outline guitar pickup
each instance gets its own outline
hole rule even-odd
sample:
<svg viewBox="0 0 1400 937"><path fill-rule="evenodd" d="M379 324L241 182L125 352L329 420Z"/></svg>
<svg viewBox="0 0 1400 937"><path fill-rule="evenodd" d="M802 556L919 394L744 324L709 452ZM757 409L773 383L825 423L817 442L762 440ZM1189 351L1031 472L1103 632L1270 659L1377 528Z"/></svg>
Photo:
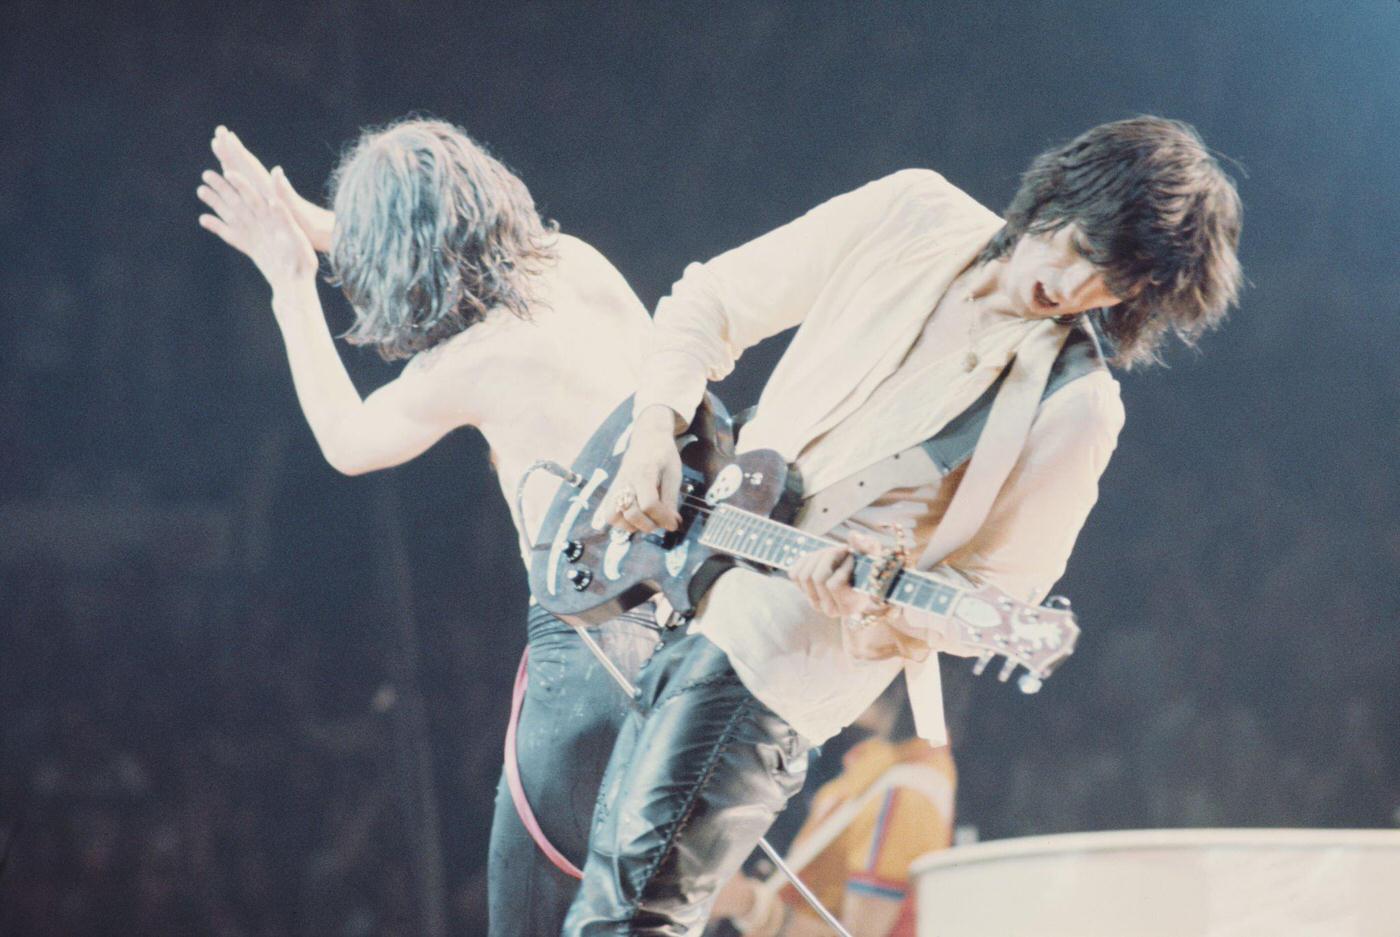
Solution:
<svg viewBox="0 0 1400 937"><path fill-rule="evenodd" d="M678 504L681 521L677 531L658 530L645 535L643 539L666 550L672 549L684 538L697 509L697 504L703 497L704 475L688 466L683 466L682 482L680 486Z"/></svg>

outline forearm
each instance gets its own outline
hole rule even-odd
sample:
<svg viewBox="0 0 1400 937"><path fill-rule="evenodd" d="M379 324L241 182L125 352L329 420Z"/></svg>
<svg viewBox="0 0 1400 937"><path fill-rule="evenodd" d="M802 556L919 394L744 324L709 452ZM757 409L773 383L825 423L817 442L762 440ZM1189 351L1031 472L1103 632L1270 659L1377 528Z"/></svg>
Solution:
<svg viewBox="0 0 1400 937"><path fill-rule="evenodd" d="M324 456L333 468L354 475L354 461L349 454L353 421L364 405L340 358L319 301L314 278L305 278L274 290L273 307L283 338L299 403Z"/></svg>
<svg viewBox="0 0 1400 937"><path fill-rule="evenodd" d="M729 313L715 284L716 275L702 264L692 264L657 308L633 412L638 416L656 409L667 409L675 413L683 424L689 422L703 396L708 381L722 379L731 371L740 351L727 340Z"/></svg>
<svg viewBox="0 0 1400 937"><path fill-rule="evenodd" d="M703 396L706 381L719 381L731 373L741 353L758 342L800 324L811 312L830 280L899 204L931 185L937 192L949 187L935 174L924 171L899 172L827 201L797 219L702 263L691 264L657 306L645 369L636 399L636 413L654 404L666 404L688 421Z"/></svg>

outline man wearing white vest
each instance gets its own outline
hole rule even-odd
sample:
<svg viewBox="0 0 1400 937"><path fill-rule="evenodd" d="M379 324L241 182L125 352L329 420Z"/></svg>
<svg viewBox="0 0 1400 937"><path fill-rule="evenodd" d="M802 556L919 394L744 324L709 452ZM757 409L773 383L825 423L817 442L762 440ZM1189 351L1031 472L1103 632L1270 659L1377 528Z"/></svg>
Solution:
<svg viewBox="0 0 1400 937"><path fill-rule="evenodd" d="M1120 366L1150 361L1169 331L1189 343L1220 321L1238 294L1241 208L1233 185L1190 126L1153 116L1101 125L1034 160L1003 220L931 170L903 170L835 198L782 227L687 271L658 307L629 449L594 523L643 532L676 528L680 463L672 435L689 422L709 381L725 378L744 349L791 327L797 330L740 438L740 450L774 448L801 471L808 519L852 478L938 434L1003 378L972 458L953 470L905 480L819 525L863 552L879 549L895 528L907 532L920 566L959 584L993 584L1021 601L1040 602L1062 573L1124 421L1116 382L1096 354L1066 376L1064 344L1094 343L1096 321ZM961 652L943 640L937 616L901 612L851 588L851 551L837 547L803 557L781 578L735 569L717 580L685 634L668 637L642 673L640 711L622 730L600 794L583 884L565 925L565 934L698 934L718 886L729 879L806 775L806 752L857 718L901 671L906 677L918 733L938 745L945 739L936 651Z"/></svg>

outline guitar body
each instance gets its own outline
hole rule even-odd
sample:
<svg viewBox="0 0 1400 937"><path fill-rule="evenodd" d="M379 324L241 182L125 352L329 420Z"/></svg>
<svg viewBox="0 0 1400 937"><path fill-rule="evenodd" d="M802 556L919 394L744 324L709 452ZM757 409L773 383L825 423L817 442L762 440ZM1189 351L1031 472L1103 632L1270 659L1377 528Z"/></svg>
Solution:
<svg viewBox="0 0 1400 937"><path fill-rule="evenodd" d="M552 501L533 551L529 579L536 602L559 617L584 625L605 622L661 592L682 621L691 617L705 592L722 572L737 564L779 576L805 554L837 544L835 540L806 533L789 525L801 502L799 475L773 450L757 450L735 455L732 420L718 399L708 394L688 432L677 440L683 466L678 531L643 534L610 529L593 530L591 520L611 486L629 442L632 423L632 398L623 401L587 443ZM902 557L856 555L852 585L884 602L937 615L944 641L980 654L973 672L979 674L995 656L1005 658L997 678L1005 682L1018 666L1026 668L1017 684L1032 694L1074 650L1080 631L1067 600L1055 596L1046 606L1025 605L989 584L975 589L957 586L934 574L904 567Z"/></svg>
<svg viewBox="0 0 1400 937"><path fill-rule="evenodd" d="M732 419L719 399L708 393L689 429L678 439L683 469L679 530L645 534L593 529L590 521L611 485L628 444L632 425L632 397L622 402L589 440L572 466L580 484L561 484L546 514L530 564L529 578L532 595L545 609L565 619L583 623L602 623L662 592L681 619L693 615L697 603L719 574L743 560L700 544L707 514L720 502L778 521L790 520L800 503L800 480L779 454L769 449L735 455Z"/></svg>

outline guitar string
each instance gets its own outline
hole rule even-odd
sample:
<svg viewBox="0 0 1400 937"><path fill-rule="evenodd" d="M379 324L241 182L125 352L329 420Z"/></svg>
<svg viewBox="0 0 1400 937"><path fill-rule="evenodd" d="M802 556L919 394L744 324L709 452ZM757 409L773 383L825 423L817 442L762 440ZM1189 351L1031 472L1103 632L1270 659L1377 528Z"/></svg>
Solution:
<svg viewBox="0 0 1400 937"><path fill-rule="evenodd" d="M680 496L684 506L693 508L697 515L708 519L720 508L728 505L712 505L701 496L687 494ZM766 525L786 526L767 517L738 508L733 508L734 512L739 515L739 523L757 521L759 526ZM930 582L917 574L921 571L905 566L900 571L919 581L921 585L948 588L939 583ZM837 541L805 534L798 531L797 535L830 546L844 546ZM852 551L857 559L874 563L874 558L868 554ZM819 546L805 552L813 552L823 547ZM780 569L786 569L781 565L771 564ZM785 529L779 532L791 536Z"/></svg>
<svg viewBox="0 0 1400 937"><path fill-rule="evenodd" d="M697 515L709 518L722 507L731 507L738 516L738 523L757 521L761 525L769 524L785 527L781 523L761 515L728 505L712 505L700 495L684 494L680 498L681 503L695 510ZM908 575L924 586L946 589L952 588L918 575L922 571L905 566L901 568L900 573ZM998 649L994 653L1017 661L1023 665L1029 666L1019 655L1012 653L1007 649ZM840 546L839 542L804 534L799 531L799 535L835 546ZM852 551L858 560L874 561L869 555ZM889 600L901 604L906 604L892 595ZM774 566L780 570L786 567Z"/></svg>
<svg viewBox="0 0 1400 937"><path fill-rule="evenodd" d="M729 505L712 505L700 495L681 495L681 501L685 507L693 508L698 516L708 519L721 508ZM771 525L786 527L779 522L752 512L745 511L741 508L733 508L734 512L740 515L740 523L747 521L751 523L755 521L762 525ZM837 541L806 534L796 531L796 535L830 546L844 546ZM857 558L873 560L868 554L856 552ZM783 529L782 533L792 537L787 531ZM905 569L912 573L918 570ZM813 549L822 549L819 546Z"/></svg>

